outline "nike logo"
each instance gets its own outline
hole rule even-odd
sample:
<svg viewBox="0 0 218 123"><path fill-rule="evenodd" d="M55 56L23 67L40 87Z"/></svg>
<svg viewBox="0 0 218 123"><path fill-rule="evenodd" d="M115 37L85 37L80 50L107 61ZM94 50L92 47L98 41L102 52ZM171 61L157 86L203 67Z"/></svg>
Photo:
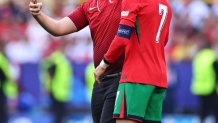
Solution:
<svg viewBox="0 0 218 123"><path fill-rule="evenodd" d="M90 7L89 9L90 11L97 8L98 7Z"/></svg>

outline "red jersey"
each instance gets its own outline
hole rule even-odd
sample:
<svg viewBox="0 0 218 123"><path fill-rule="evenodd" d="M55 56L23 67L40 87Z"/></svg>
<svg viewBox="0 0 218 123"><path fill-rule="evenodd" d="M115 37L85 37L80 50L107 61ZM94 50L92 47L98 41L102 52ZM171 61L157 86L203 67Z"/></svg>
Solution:
<svg viewBox="0 0 218 123"><path fill-rule="evenodd" d="M133 27L132 33L130 35L129 39L124 38L117 35L112 43L108 52L104 57L107 62L113 63L116 58L125 50L125 57L124 64L121 77L120 82L130 82L146 84L150 84L156 86L163 87L167 87L166 63L165 58L164 51L164 47L168 40L169 29L172 16L172 11L169 2L166 0L123 0L120 25L128 26L129 27ZM128 34L128 30L118 30L118 33L121 32L125 35Z"/></svg>
<svg viewBox="0 0 218 123"><path fill-rule="evenodd" d="M68 16L74 23L78 30L80 30L86 26L89 25L91 33L91 36L93 40L94 50L94 61L95 67L98 66L102 59L104 55L107 51L112 41L116 34L120 20L121 4L121 0L88 0L82 4L74 11ZM114 73L121 72L123 64L123 61L124 57L121 57L113 64L107 69L105 74L110 74Z"/></svg>

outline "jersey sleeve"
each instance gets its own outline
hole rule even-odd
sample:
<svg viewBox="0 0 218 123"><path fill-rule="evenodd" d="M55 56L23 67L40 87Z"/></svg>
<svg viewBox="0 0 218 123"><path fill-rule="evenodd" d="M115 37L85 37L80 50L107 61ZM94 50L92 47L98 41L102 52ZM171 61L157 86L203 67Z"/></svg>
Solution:
<svg viewBox="0 0 218 123"><path fill-rule="evenodd" d="M86 16L86 12L85 12L87 9L85 3L81 4L78 8L75 9L77 10L75 10L69 15L68 16L73 22L77 28L77 30L81 30L82 29L88 25L88 20Z"/></svg>
<svg viewBox="0 0 218 123"><path fill-rule="evenodd" d="M124 53L126 46L130 40L130 37L132 33L132 30L135 26L136 17L139 10L141 9L140 4L140 0L123 0L122 3L121 19L119 25L120 23L117 34L111 44L107 52L104 56L104 60L108 63L113 63Z"/></svg>
<svg viewBox="0 0 218 123"><path fill-rule="evenodd" d="M115 37L110 46L108 50L104 56L104 60L109 64L112 64L113 63L124 53L126 45L128 44L128 39L122 38L124 37L115 36Z"/></svg>
<svg viewBox="0 0 218 123"><path fill-rule="evenodd" d="M122 3L121 19L120 24L125 25L129 25L127 26L134 27L135 25L136 17L139 10L140 10L141 6L140 0L123 0Z"/></svg>

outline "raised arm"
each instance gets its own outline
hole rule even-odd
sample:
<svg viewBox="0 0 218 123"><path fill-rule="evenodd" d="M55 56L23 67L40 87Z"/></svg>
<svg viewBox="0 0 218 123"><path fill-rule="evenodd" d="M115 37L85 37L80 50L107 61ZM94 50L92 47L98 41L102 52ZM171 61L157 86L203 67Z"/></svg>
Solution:
<svg viewBox="0 0 218 123"><path fill-rule="evenodd" d="M122 0L122 5L121 18L118 29L117 34L113 40L107 52L104 56L104 58L101 62L99 66L97 66L94 72L95 79L97 83L100 83L99 79L102 74L103 76L103 74L108 66L113 63L114 63L117 58L124 52L126 47L130 41L133 30L137 31L136 30L135 25L136 27L136 18L138 11L142 8L141 5L141 0L136 0L137 2L129 0Z"/></svg>
<svg viewBox="0 0 218 123"><path fill-rule="evenodd" d="M36 1L38 0L31 0L29 4L29 9L31 13L33 16L42 27L48 32L54 36L60 36L64 35L77 31L77 28L74 23L69 17L65 17L59 20L56 20L48 16L44 13L41 11L42 5L43 4Z"/></svg>

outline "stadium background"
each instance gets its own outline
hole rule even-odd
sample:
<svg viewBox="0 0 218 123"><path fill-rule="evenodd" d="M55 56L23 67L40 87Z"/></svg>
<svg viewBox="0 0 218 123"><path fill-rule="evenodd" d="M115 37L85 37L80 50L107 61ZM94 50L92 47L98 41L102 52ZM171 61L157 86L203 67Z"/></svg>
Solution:
<svg viewBox="0 0 218 123"><path fill-rule="evenodd" d="M41 83L40 77L39 62L51 52L52 52L54 47L60 45L65 48L65 53L71 64L73 70L72 81L72 91L68 94L71 98L67 106L69 110L66 119L66 123L91 123L90 108L90 97L88 93L87 83L85 74L87 66L92 62L92 41L90 37L90 33L88 27L80 32L66 36L60 37L54 37L50 35L44 30L40 26L33 18L30 14L28 8L29 0L0 0L0 41L6 42L5 49L6 54L11 64L11 75L16 82L19 88L19 94L16 99L12 99L8 100L8 110L10 114L10 123L51 123L52 119L51 113L49 110L50 101L48 95L44 90ZM193 58L199 50L199 48L202 44L209 43L213 45L213 50L218 53L217 43L218 39L218 0L169 0L172 6L174 15L171 26L170 39L166 49L168 69L168 73L169 87L164 106L164 114L163 123L198 123L199 121L198 113L200 108L200 101L198 97L193 94L191 90L192 78L192 62ZM43 0L43 11L56 19L66 16L79 5L84 1L78 0ZM213 123L213 117L209 116L205 122Z"/></svg>

